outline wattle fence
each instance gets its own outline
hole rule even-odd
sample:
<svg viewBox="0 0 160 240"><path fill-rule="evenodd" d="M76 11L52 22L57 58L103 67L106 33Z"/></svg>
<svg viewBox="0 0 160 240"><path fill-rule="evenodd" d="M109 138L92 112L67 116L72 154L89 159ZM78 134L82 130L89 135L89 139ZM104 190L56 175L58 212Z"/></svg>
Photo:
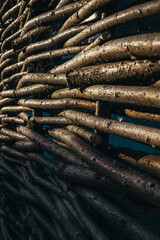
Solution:
<svg viewBox="0 0 160 240"><path fill-rule="evenodd" d="M91 240L160 240L160 234L160 76L160 0L145 1L127 0L15 0L0 0L0 69L1 75L0 90L0 240Z"/></svg>

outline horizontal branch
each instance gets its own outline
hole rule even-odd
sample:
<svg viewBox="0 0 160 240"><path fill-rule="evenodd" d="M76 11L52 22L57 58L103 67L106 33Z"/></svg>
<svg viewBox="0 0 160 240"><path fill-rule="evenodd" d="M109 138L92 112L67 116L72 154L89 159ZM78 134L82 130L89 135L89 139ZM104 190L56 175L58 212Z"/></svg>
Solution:
<svg viewBox="0 0 160 240"><path fill-rule="evenodd" d="M121 83L128 85L128 84L139 85L140 83L147 84L151 85L153 80L151 79L154 77L158 77L158 76L160 72L160 61L141 60L137 60L135 61L125 61L112 63L108 63L100 65L89 66L75 70L68 71L66 74L67 78L68 85L72 88L77 87L81 87L81 88L93 85L104 84L123 84Z"/></svg>
<svg viewBox="0 0 160 240"><path fill-rule="evenodd" d="M13 124L14 123L23 125L24 124L24 120L16 117L3 117L1 121L3 122L1 123L12 123Z"/></svg>
<svg viewBox="0 0 160 240"><path fill-rule="evenodd" d="M107 101L109 102L120 103L131 104L139 106L143 106L155 108L160 108L160 92L158 88L148 87L131 86L127 86L101 85L95 85L87 88L82 92L78 89L61 89L56 91L52 94L52 98L83 98L93 100Z"/></svg>
<svg viewBox="0 0 160 240"><path fill-rule="evenodd" d="M42 117L32 116L29 121L29 124L35 124L50 125L66 125L74 123L70 120L63 117Z"/></svg>
<svg viewBox="0 0 160 240"><path fill-rule="evenodd" d="M65 74L57 75L57 76L51 73L28 73L23 76L22 77L18 83L16 89L22 88L23 87L28 84L33 83L46 84L50 84L60 86L66 86L67 84L67 82Z"/></svg>
<svg viewBox="0 0 160 240"><path fill-rule="evenodd" d="M130 8L125 9L119 12L117 12L101 20L100 20L93 24L89 27L82 31L74 37L70 39L65 43L65 47L77 45L78 44L84 40L95 35L96 34L107 30L113 27L138 19L140 19L156 15L160 13L160 2L156 0L152 1L150 1L145 3L134 6Z"/></svg>
<svg viewBox="0 0 160 240"><path fill-rule="evenodd" d="M92 15L98 9L105 5L105 7L110 4L115 2L113 1L115 0L102 0L94 1L96 0L91 0L83 6L76 12L67 19L59 31L60 32L62 32L67 29L78 24L82 21L86 19L88 17Z"/></svg>
<svg viewBox="0 0 160 240"><path fill-rule="evenodd" d="M25 136L21 134L16 131L11 130L6 128L1 128L1 133L10 137L11 138L15 139L16 140L24 141L28 140Z"/></svg>
<svg viewBox="0 0 160 240"><path fill-rule="evenodd" d="M66 98L68 99L62 99L50 100L36 99L32 99L26 100L28 99L22 99L18 101L18 104L23 106L24 107L34 108L45 109L55 109L72 108L79 108L93 110L94 112L95 108L95 102L88 101L84 100L76 99Z"/></svg>
<svg viewBox="0 0 160 240"><path fill-rule="evenodd" d="M41 53L30 56L26 58L25 59L23 65L22 72L25 71L29 64L33 63L34 62L47 59L47 60L51 60L55 59L59 57L75 54L76 54L82 51L86 46L85 45L83 46L70 47L66 48L58 49L54 50Z"/></svg>
<svg viewBox="0 0 160 240"><path fill-rule="evenodd" d="M155 121L160 122L160 114L149 113L145 112L137 111L130 109L124 109L124 111L127 116L132 118L136 118L150 121Z"/></svg>
<svg viewBox="0 0 160 240"><path fill-rule="evenodd" d="M87 25L83 25L79 26L76 26L72 28L66 30L61 33L58 33L51 37L45 40L30 44L27 46L26 47L24 52L22 51L19 55L18 60L20 61L24 60L27 56L33 55L33 54L41 52L50 51L57 48L62 47L66 40L67 40L71 37L75 35L87 27Z"/></svg>
<svg viewBox="0 0 160 240"><path fill-rule="evenodd" d="M136 167L142 169L142 170L151 174L156 177L160 178L160 155L148 154L149 153L139 152L134 150L123 148L111 148L110 152L109 153L110 155L120 159L122 161L127 162Z"/></svg>
<svg viewBox="0 0 160 240"><path fill-rule="evenodd" d="M69 125L65 128L72 132L86 139L90 142L94 144L100 144L102 141L101 137L98 135L90 131L75 125Z"/></svg>
<svg viewBox="0 0 160 240"><path fill-rule="evenodd" d="M159 53L158 49L160 48L160 33L148 33L144 34L140 34L121 38L109 41L100 46L95 47L85 52L85 51L64 63L56 67L51 70L52 73L60 73L65 72L70 70L74 70L81 67L92 65L96 65L99 63L107 62L116 61L124 59L125 60L136 59L144 58L159 57ZM157 0L156 2L159 4Z"/></svg>
<svg viewBox="0 0 160 240"><path fill-rule="evenodd" d="M40 26L52 24L52 25L57 23L57 21L64 20L80 8L88 1L84 0L83 1L79 1L74 3L69 4L63 7L58 9L52 10L48 12L43 13L33 18L26 23L23 28L21 36L25 35L23 34L25 33L32 29L36 27L40 27Z"/></svg>
<svg viewBox="0 0 160 240"><path fill-rule="evenodd" d="M116 120L113 120L96 116L89 114L76 111L72 110L66 110L61 113L60 116L62 116L71 120L75 123L84 126L88 127L104 132L111 134L113 134L130 139L149 145L155 148L155 147L160 148L160 129L148 127L141 125L125 122L120 122Z"/></svg>
<svg viewBox="0 0 160 240"><path fill-rule="evenodd" d="M34 110L32 109L27 107L19 106L5 106L7 107L2 107L0 113L10 113L8 112L12 113L25 112L30 112Z"/></svg>

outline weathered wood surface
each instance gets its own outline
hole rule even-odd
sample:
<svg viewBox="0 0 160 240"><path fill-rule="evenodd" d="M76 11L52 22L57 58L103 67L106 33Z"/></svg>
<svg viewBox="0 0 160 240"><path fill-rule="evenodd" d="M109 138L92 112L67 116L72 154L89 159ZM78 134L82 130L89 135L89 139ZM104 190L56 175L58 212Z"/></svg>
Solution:
<svg viewBox="0 0 160 240"><path fill-rule="evenodd" d="M105 0L6 0L0 2L0 153L0 239L37 240L90 240L160 240L160 234L160 123L160 90L159 86L160 66L160 0L149 1ZM110 140L112 136L118 136L116 144ZM140 150L134 150L134 144L139 145ZM126 147L120 143L125 138ZM131 139L132 145L127 145Z"/></svg>

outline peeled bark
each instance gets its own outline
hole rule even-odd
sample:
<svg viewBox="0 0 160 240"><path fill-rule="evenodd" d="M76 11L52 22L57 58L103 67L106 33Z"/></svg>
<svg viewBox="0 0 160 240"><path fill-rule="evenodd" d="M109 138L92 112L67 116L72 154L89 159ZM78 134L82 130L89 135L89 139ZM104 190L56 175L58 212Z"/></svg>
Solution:
<svg viewBox="0 0 160 240"><path fill-rule="evenodd" d="M10 104L14 103L15 101L15 99L13 98L4 98L0 99L0 107L2 108L7 105Z"/></svg>
<svg viewBox="0 0 160 240"><path fill-rule="evenodd" d="M2 20L4 22L5 22L12 17L15 17L13 16L17 15L19 9L21 5L21 2L11 8L3 15Z"/></svg>
<svg viewBox="0 0 160 240"><path fill-rule="evenodd" d="M28 32L21 37L21 36L13 41L12 46L14 50L22 49L23 48L29 44L37 41L38 40L46 37L52 33L52 28L49 26L41 26L43 27L38 27Z"/></svg>
<svg viewBox="0 0 160 240"><path fill-rule="evenodd" d="M0 114L0 119L3 120L1 119L7 116L4 114Z"/></svg>
<svg viewBox="0 0 160 240"><path fill-rule="evenodd" d="M86 139L93 144L100 144L102 141L101 137L98 135L86 130L86 129L80 127L75 125L69 125L65 128L72 132ZM51 134L51 131L50 132Z"/></svg>
<svg viewBox="0 0 160 240"><path fill-rule="evenodd" d="M160 146L160 130L156 128L147 127L142 125L134 124L126 122L120 122L116 120L113 120L96 116L93 115L72 110L66 110L61 113L60 116L62 116L71 120L75 123L84 126L88 127L104 132L111 134L113 134L130 139L152 146L153 148L157 147L158 149Z"/></svg>
<svg viewBox="0 0 160 240"><path fill-rule="evenodd" d="M66 86L67 84L66 76L64 74L59 76L59 75L57 76L51 73L29 73L22 76L22 77L18 83L16 89L22 88L23 87L28 84L33 83L50 84L59 86L63 85L61 86Z"/></svg>
<svg viewBox="0 0 160 240"><path fill-rule="evenodd" d="M135 111L131 109L125 109L124 111L127 116L132 118L136 118L150 121L155 121L160 122L160 114L156 114L150 113L145 112Z"/></svg>
<svg viewBox="0 0 160 240"><path fill-rule="evenodd" d="M24 120L16 117L3 117L2 119L2 123L10 123L14 124L14 123L18 124L22 124L20 125L24 124Z"/></svg>
<svg viewBox="0 0 160 240"><path fill-rule="evenodd" d="M19 37L21 33L21 30L20 30L16 32L5 39L4 39L1 47L1 51L4 52L4 56L5 55L5 51L6 49L10 49L11 47L11 45L14 40L15 39ZM12 53L14 52L15 55L15 51L13 49L9 50L13 52Z"/></svg>
<svg viewBox="0 0 160 240"><path fill-rule="evenodd" d="M30 2L33 0L29 1L29 2L26 7L25 4L23 5L24 9L23 12L19 12L19 17L21 17L20 20L19 29L22 29L26 21L28 15L31 11L31 9ZM22 9L21 7L20 11Z"/></svg>
<svg viewBox="0 0 160 240"><path fill-rule="evenodd" d="M10 0L5 0L7 1L4 1L0 10L0 17L2 17L5 13L5 11L6 13L9 8L9 6Z"/></svg>
<svg viewBox="0 0 160 240"><path fill-rule="evenodd" d="M14 89L11 89L7 90L1 91L1 96L4 98L8 98L6 97L12 98L16 97L14 95Z"/></svg>
<svg viewBox="0 0 160 240"><path fill-rule="evenodd" d="M2 80L0 84L3 86L6 86L7 84L11 84L17 80L19 80L22 76L26 74L26 72L23 72L15 74L10 77L3 80Z"/></svg>
<svg viewBox="0 0 160 240"><path fill-rule="evenodd" d="M62 7L63 6L67 5L67 4L77 1L75 0L60 0L56 7L57 9ZM54 2L54 0L51 0L51 2Z"/></svg>
<svg viewBox="0 0 160 240"><path fill-rule="evenodd" d="M21 0L21 2L20 0L21 4L20 8L18 12L18 17L22 14L25 9L26 5L28 4L29 0ZM19 3L18 2L18 4L19 4Z"/></svg>
<svg viewBox="0 0 160 240"><path fill-rule="evenodd" d="M12 30L14 35L15 34L16 34L17 31L18 33L20 22L22 18L25 13L25 11L21 16L14 20L3 32L1 36L1 38L3 41L8 38L11 34Z"/></svg>
<svg viewBox="0 0 160 240"><path fill-rule="evenodd" d="M32 29L36 27L39 27L45 25L54 24L54 26L56 22L60 20L65 20L65 19L76 11L84 5L87 1L85 0L83 1L81 1L69 4L61 8L44 13L38 16L33 18L27 22L23 28L22 32L21 36L22 35Z"/></svg>
<svg viewBox="0 0 160 240"><path fill-rule="evenodd" d="M1 63L7 59L10 58L14 58L15 54L14 50L12 49L11 49L3 53L2 54L0 60ZM1 50L1 52L2 52L2 51Z"/></svg>
<svg viewBox="0 0 160 240"><path fill-rule="evenodd" d="M101 46L94 47L94 48L80 54L76 56L72 59L56 67L51 70L52 73L60 73L65 72L70 70L74 70L81 67L90 65L94 65L100 63L112 61L117 61L122 59L129 60L129 59L144 58L159 57L159 53L160 43L159 45L160 39L160 33L145 33L147 34L142 34L130 36L118 39L112 40L107 42Z"/></svg>
<svg viewBox="0 0 160 240"><path fill-rule="evenodd" d="M54 109L72 108L79 108L86 109L94 111L95 109L95 102L88 101L84 100L76 99L67 98L67 99L48 100L32 99L22 99L18 101L18 104L24 107L34 108L45 109L49 110Z"/></svg>
<svg viewBox="0 0 160 240"><path fill-rule="evenodd" d="M29 118L28 114L24 112L20 112L18 115L19 118L23 119L25 123L28 123L29 119Z"/></svg>
<svg viewBox="0 0 160 240"><path fill-rule="evenodd" d="M83 51L84 52L85 52L91 49L92 48L97 47L95 46L101 45L106 42L110 40L112 37L112 33L110 31L106 31L104 32L93 42L88 45Z"/></svg>
<svg viewBox="0 0 160 240"><path fill-rule="evenodd" d="M159 92L160 58L160 35L157 22L160 16L160 0L132 0L131 2L110 0L0 0L0 70L1 74L0 91L0 198L1 208L6 209L6 215L10 217L1 222L6 240L16 239L45 240L49 238L59 240L86 239L101 240L111 239L122 240L159 240L155 230L159 227L157 220L160 216L160 157L158 153L160 146L160 131L157 123L146 122L139 119L159 122L160 96ZM139 147L146 143L148 151L157 153L157 155L120 148L112 148L112 134L118 136L128 144L131 140ZM125 10L123 6L133 6ZM119 207L129 210L130 214ZM105 3L112 3L105 8ZM68 44L73 46L65 48ZM148 229L154 229L154 233Z"/></svg>
<svg viewBox="0 0 160 240"><path fill-rule="evenodd" d="M159 80L153 84L153 87L160 87L160 80Z"/></svg>
<svg viewBox="0 0 160 240"><path fill-rule="evenodd" d="M17 18L14 17L9 19L4 23L4 27L6 28Z"/></svg>
<svg viewBox="0 0 160 240"><path fill-rule="evenodd" d="M14 96L16 97L20 97L35 96L39 95L40 96L45 96L50 95L50 94L53 90L54 89L56 88L46 84L35 84L33 85L28 86L18 89L14 90Z"/></svg>
<svg viewBox="0 0 160 240"><path fill-rule="evenodd" d="M29 121L29 124L32 124L30 125L35 124L50 125L66 125L74 123L72 121L62 117L42 117L32 116Z"/></svg>
<svg viewBox="0 0 160 240"><path fill-rule="evenodd" d="M4 62L0 64L0 72L2 72L6 67L10 67L9 66L14 64L15 62L16 64L16 60L11 58L6 59L5 61L2 61Z"/></svg>
<svg viewBox="0 0 160 240"><path fill-rule="evenodd" d="M98 21L75 36L68 40L65 44L66 47L71 46L77 45L78 44L84 40L96 34L107 30L113 27L138 19L140 19L156 15L160 13L160 2L156 0L152 1L151 1L138 5L134 6L113 14L103 19Z"/></svg>
<svg viewBox="0 0 160 240"><path fill-rule="evenodd" d="M23 62L19 62L17 63L16 63L5 68L1 73L1 79L3 80L8 77L10 77L14 74L21 70L22 66L23 66Z"/></svg>
<svg viewBox="0 0 160 240"><path fill-rule="evenodd" d="M156 108L160 108L160 93L159 89L150 87L128 86L124 86L104 85L97 85L86 88L82 93L79 89L62 89L58 90L52 94L52 98L83 98L87 99L105 101L119 103L131 104L134 105L148 107Z"/></svg>
<svg viewBox="0 0 160 240"><path fill-rule="evenodd" d="M51 60L56 59L56 58L69 55L76 54L82 51L85 47L86 46L76 46L78 47L73 47L58 49L51 51L49 51L42 53L34 55L31 56L26 58L24 61L22 71L25 71L29 64L42 60L46 60L44 59Z"/></svg>
<svg viewBox="0 0 160 240"><path fill-rule="evenodd" d="M109 0L101 1L103 0L94 1L96 0L92 0L87 3L81 8L67 19L59 31L60 32L62 32L67 29L78 24L82 21L86 19L88 17L92 15L95 11L101 7L102 7L114 2L114 0Z"/></svg>
<svg viewBox="0 0 160 240"><path fill-rule="evenodd" d="M2 107L0 113L10 113L8 112L12 113L25 112L30 112L34 110L32 109L27 107L19 106L5 106L7 107Z"/></svg>
<svg viewBox="0 0 160 240"><path fill-rule="evenodd" d="M5 128L1 128L1 133L10 137L10 138L14 138L12 139L23 141L28 140L26 137L19 133L15 131Z"/></svg>
<svg viewBox="0 0 160 240"><path fill-rule="evenodd" d="M159 155L149 154L132 150L123 148L111 148L110 155L115 156L113 157L118 157L118 159L123 160L121 161L127 162L132 165L143 170L144 171L149 173L156 177L160 178L160 157Z"/></svg>
<svg viewBox="0 0 160 240"><path fill-rule="evenodd" d="M24 55L22 52L20 57L20 54L19 56L19 61L24 60L25 57L31 55L32 55L39 52L51 51L53 49L59 48L59 46L61 47L65 42L67 40L71 37L75 35L87 27L87 25L82 25L80 26L76 26L72 28L68 29L67 30L62 32L63 33L58 33L48 39L34 43L33 43L29 45L25 48Z"/></svg>
<svg viewBox="0 0 160 240"><path fill-rule="evenodd" d="M139 85L140 83L152 85L152 81L151 78L156 77L158 77L160 70L160 61L138 60L135 61L124 61L120 62L110 63L99 65L90 66L78 69L73 71L73 70L69 71L66 73L68 85L72 88L77 87L81 87L81 88L93 85L102 84L118 84L122 83L127 85L130 84Z"/></svg>

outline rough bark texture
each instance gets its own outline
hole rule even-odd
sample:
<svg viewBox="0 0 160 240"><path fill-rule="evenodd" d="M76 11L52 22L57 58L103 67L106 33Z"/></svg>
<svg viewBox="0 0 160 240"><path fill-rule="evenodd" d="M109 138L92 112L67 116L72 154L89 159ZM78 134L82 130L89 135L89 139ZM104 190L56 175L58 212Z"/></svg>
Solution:
<svg viewBox="0 0 160 240"><path fill-rule="evenodd" d="M13 239L22 240L132 240L160 240L160 157L159 153L160 145L160 33L159 29L160 15L160 0L78 0L0 0L0 239L9 240Z"/></svg>

